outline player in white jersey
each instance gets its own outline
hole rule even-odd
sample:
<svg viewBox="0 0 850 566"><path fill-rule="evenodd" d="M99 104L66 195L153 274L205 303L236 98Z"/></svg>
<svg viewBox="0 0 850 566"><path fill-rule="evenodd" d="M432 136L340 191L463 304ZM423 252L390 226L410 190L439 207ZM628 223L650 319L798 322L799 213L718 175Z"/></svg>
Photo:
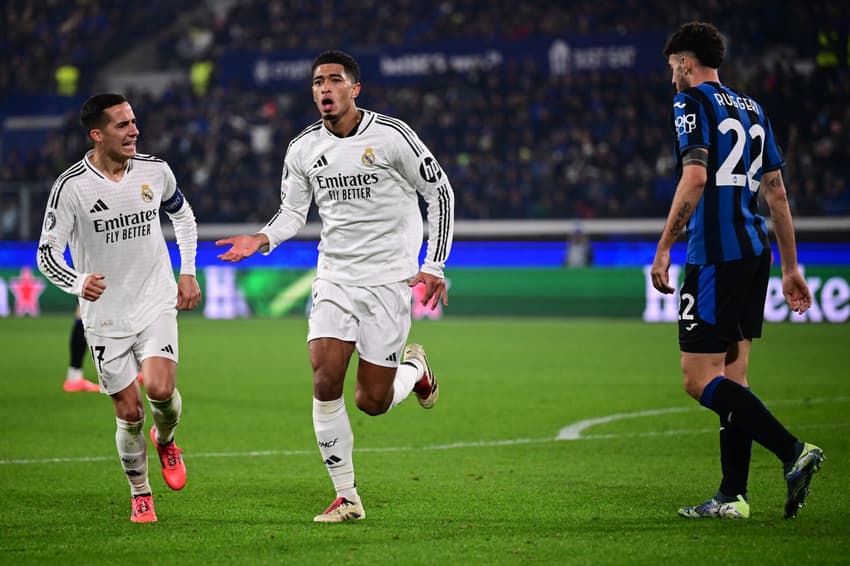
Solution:
<svg viewBox="0 0 850 566"><path fill-rule="evenodd" d="M141 366L154 424L150 432L160 459L164 479L171 489L181 489L185 485L186 471L180 450L174 441L174 431L182 413L182 400L176 387L177 343L177 310L192 309L200 303L200 290L195 278L196 226L193 211L177 186L171 168L161 159L135 152L139 133L132 107L121 94L97 94L86 101L81 110L81 124L95 147L57 179L50 192L37 254L38 269L57 287L78 297L83 323L102 391L112 396L117 422L116 443L121 463L130 485L132 500L132 522L156 522L147 467L146 442L144 434L145 411L136 377ZM173 223L181 258L180 278L176 283L160 223L160 207L166 212ZM65 247L70 247L74 267L69 266L64 258Z"/></svg>
<svg viewBox="0 0 850 566"><path fill-rule="evenodd" d="M314 521L338 522L366 517L356 488L352 458L353 435L343 398L344 377L355 348L359 357L355 398L358 408L370 415L384 414L414 392L424 408L432 408L438 397L438 385L420 344L405 345L411 324L411 287L425 285L423 304L433 307L449 302L443 269L453 241L453 188L430 151L405 122L357 107L355 101L361 89L358 63L341 51L326 51L312 65L312 97L323 118L292 139L284 160L281 188L282 207L258 234L221 239L216 245L232 245L220 258L234 263L259 251L268 253L303 227L312 200L316 203L322 223L317 274L313 288L308 337L314 389L313 420L318 446L337 493L335 501ZM426 201L429 237L423 266L417 263L424 230L417 195Z"/></svg>

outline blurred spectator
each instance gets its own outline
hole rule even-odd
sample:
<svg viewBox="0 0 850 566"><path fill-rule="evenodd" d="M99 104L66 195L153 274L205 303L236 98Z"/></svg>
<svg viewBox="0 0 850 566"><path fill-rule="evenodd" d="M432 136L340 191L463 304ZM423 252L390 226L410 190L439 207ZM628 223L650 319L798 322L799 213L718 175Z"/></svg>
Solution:
<svg viewBox="0 0 850 566"><path fill-rule="evenodd" d="M576 229L571 235L568 242L566 263L568 267L585 267L590 265L592 252L588 235L580 229Z"/></svg>
<svg viewBox="0 0 850 566"><path fill-rule="evenodd" d="M76 95L79 85L80 71L74 64L66 63L58 66L55 75L57 86L57 93L62 96L67 96L71 97Z"/></svg>
<svg viewBox="0 0 850 566"><path fill-rule="evenodd" d="M15 239L18 237L19 215L19 211L17 203L14 197L4 197L0 202L0 238L5 239Z"/></svg>
<svg viewBox="0 0 850 566"><path fill-rule="evenodd" d="M205 96L209 87L214 67L214 62L207 60L200 60L192 63L190 70L190 79L195 95L201 98Z"/></svg>

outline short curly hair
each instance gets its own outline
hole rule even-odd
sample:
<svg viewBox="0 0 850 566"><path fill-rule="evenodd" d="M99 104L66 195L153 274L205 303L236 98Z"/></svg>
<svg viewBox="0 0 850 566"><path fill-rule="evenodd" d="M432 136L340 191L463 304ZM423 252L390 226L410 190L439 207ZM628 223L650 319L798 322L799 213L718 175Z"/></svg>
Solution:
<svg viewBox="0 0 850 566"><path fill-rule="evenodd" d="M723 36L712 23L695 21L684 24L670 36L663 50L663 54L666 60L671 54L687 52L693 53L702 65L716 69L721 65L725 52L725 42Z"/></svg>
<svg viewBox="0 0 850 566"><path fill-rule="evenodd" d="M324 64L338 64L342 65L346 73L353 83L360 83L360 71L358 63L351 55L339 50L327 50L320 54L314 61L311 68L313 74L318 66Z"/></svg>

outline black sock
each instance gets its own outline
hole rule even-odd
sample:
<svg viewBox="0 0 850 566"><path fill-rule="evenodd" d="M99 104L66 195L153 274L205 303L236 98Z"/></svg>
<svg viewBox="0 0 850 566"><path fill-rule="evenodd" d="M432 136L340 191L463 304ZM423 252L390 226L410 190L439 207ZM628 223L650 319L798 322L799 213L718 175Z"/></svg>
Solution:
<svg viewBox="0 0 850 566"><path fill-rule="evenodd" d="M70 366L77 369L82 369L83 359L86 351L87 344L84 332L82 320L77 319L72 330L70 342Z"/></svg>
<svg viewBox="0 0 850 566"><path fill-rule="evenodd" d="M794 460L798 441L772 414L752 392L738 384L719 375L705 387L700 399L700 404L712 410L760 444L772 452L785 464Z"/></svg>
<svg viewBox="0 0 850 566"><path fill-rule="evenodd" d="M734 501L736 495L743 495L746 500L749 468L751 459L752 437L722 417L720 417L720 454L722 477L718 495L727 495ZM716 497L717 501L726 502L720 499Z"/></svg>

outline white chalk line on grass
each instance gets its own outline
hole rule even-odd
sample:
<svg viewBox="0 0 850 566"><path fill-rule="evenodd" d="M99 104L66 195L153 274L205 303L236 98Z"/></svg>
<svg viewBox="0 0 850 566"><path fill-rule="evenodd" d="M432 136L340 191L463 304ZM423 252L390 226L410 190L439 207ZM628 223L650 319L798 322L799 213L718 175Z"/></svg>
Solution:
<svg viewBox="0 0 850 566"><path fill-rule="evenodd" d="M693 407L678 407L617 414L579 421L561 429L556 437L463 442L422 446L406 446L363 448L355 448L356 453L374 453L481 448L538 444L566 441L629 438L644 438L664 436L679 436L712 433L717 432L717 428L637 432L633 433L583 434L585 430L593 426L621 420L700 410L699 406ZM273 450L195 453L190 455L189 459L214 458L289 456L316 455L316 450ZM115 456L65 457L29 459L0 459L0 465L50 464L61 463L81 463L113 461ZM836 403L850 402L850 397L778 401L770 402L768 406ZM800 425L794 427L795 430L850 428L850 422L840 423Z"/></svg>
<svg viewBox="0 0 850 566"><path fill-rule="evenodd" d="M583 436L581 432L595 425L604 424L620 420L692 411L707 410L697 405L689 407L678 407L663 409L642 411L610 415L602 417L579 421L561 429L556 437L556 440L577 440L581 438L601 438L626 437L633 436L628 434ZM838 403L850 401L848 397L776 401L768 403L769 406ZM687 434L689 431L666 431L661 433L651 433L653 436ZM647 433L636 433L641 436Z"/></svg>

